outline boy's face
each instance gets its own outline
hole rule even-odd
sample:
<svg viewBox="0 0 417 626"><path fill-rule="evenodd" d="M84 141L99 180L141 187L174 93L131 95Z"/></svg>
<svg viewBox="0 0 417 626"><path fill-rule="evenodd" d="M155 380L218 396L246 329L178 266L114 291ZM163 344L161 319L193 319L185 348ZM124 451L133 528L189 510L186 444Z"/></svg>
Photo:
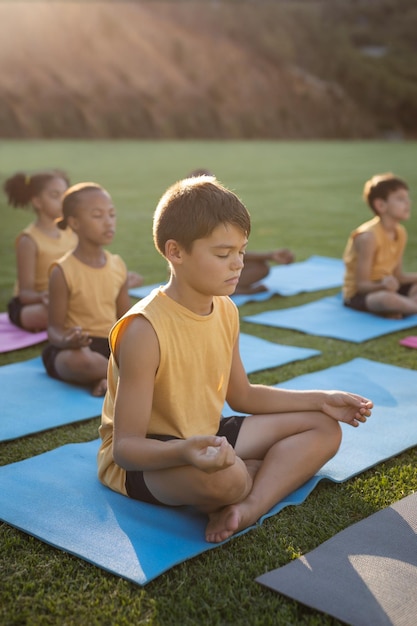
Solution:
<svg viewBox="0 0 417 626"><path fill-rule="evenodd" d="M385 215L390 217L394 220L400 222L409 219L411 211L411 201L408 189L400 188L389 194L386 200L379 199L378 207L378 212L381 216Z"/></svg>
<svg viewBox="0 0 417 626"><path fill-rule="evenodd" d="M234 293L244 264L244 255L247 243L247 237L240 229L230 224L220 224L213 231L210 236L194 241L190 254L182 252L181 272L182 278L186 280L189 286L200 293L207 295L230 295Z"/></svg>

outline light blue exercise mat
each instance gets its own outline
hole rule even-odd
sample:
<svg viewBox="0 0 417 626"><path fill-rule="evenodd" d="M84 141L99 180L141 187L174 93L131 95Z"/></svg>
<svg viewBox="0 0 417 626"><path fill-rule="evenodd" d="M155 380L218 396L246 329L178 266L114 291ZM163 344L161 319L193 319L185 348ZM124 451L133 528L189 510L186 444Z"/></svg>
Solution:
<svg viewBox="0 0 417 626"><path fill-rule="evenodd" d="M260 282L266 286L269 291L285 296L291 296L299 293L316 291L338 287L343 284L344 264L342 259L318 256L312 256L306 260L286 265L280 265L272 266L269 275Z"/></svg>
<svg viewBox="0 0 417 626"><path fill-rule="evenodd" d="M245 333L241 333L239 345L242 361L246 372L249 373L280 366L294 361L306 359L321 354L318 350L274 343Z"/></svg>
<svg viewBox="0 0 417 626"><path fill-rule="evenodd" d="M408 316L402 319L391 319L364 312L353 310L343 305L341 294L335 294L300 306L264 312L244 317L244 321L274 327L291 329L309 334L329 337L359 343L387 334L417 326L417 315Z"/></svg>
<svg viewBox="0 0 417 626"><path fill-rule="evenodd" d="M204 535L207 517L188 507L170 508L141 503L110 491L99 483L96 476L96 455L99 445L98 439L88 443L70 444L32 458L0 468L0 518L5 522L52 545L92 563L97 566L140 585L144 585L177 564L217 546L205 542ZM286 386L309 388L338 388L360 392L370 397L376 405L372 417L357 429L346 427L340 452L316 476L271 509L260 521L279 512L286 506L301 504L321 480L343 481L379 462L417 444L417 422L415 396L417 384L417 372L364 359L356 359L348 363L289 381Z"/></svg>
<svg viewBox="0 0 417 626"><path fill-rule="evenodd" d="M50 378L46 373L40 356L31 360L7 365L0 367L0 404L1 408L0 431L0 441L16 438L66 424L90 418L101 414L103 398L92 397L89 389L69 384ZM290 362L309 358L321 353L317 350L276 344L257 337L241 333L240 348L243 365L248 373L280 366Z"/></svg>
<svg viewBox="0 0 417 626"><path fill-rule="evenodd" d="M101 414L103 398L94 397L88 388L71 385L51 378L47 375L40 356L26 361L0 366L0 442L42 431L67 424L92 418Z"/></svg>
<svg viewBox="0 0 417 626"><path fill-rule="evenodd" d="M308 292L340 287L343 282L344 265L341 259L317 256L313 256L306 260L286 265L279 265L271 266L270 273L264 280L260 281L267 291L254 294L238 294L231 297L238 307L250 301L264 301L275 295L289 296L304 292ZM159 287L162 283L151 284L129 290L131 296L138 299L146 297L154 288Z"/></svg>

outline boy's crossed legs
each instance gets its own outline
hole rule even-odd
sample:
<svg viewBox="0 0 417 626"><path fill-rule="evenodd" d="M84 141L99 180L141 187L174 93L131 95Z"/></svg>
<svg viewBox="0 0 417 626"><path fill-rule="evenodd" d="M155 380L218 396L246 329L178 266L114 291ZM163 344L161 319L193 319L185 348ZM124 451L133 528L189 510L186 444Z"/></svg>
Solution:
<svg viewBox="0 0 417 626"><path fill-rule="evenodd" d="M191 466L144 472L146 483L151 492L160 502L172 505L192 505L208 514L209 520L206 530L206 540L217 544L253 524L274 505L313 476L338 450L341 440L341 429L337 421L321 412L306 411L290 413L251 416L244 418L236 443L234 452L229 443L231 466L210 474Z"/></svg>

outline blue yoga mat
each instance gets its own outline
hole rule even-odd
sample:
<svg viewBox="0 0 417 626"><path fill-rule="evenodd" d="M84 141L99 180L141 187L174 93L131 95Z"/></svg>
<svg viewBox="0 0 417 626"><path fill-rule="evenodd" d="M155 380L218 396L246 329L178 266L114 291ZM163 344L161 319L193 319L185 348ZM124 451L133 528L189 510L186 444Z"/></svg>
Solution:
<svg viewBox="0 0 417 626"><path fill-rule="evenodd" d="M96 458L99 442L95 440L88 443L70 444L32 458L0 468L0 519L48 543L140 585L144 585L177 564L215 547L203 540L207 517L188 507L169 508L140 503L110 491L99 483L96 477ZM417 423L415 396L417 372L364 359L356 359L351 362L288 381L285 386L309 388L338 388L360 392L370 397L376 405L371 418L357 429L346 427L340 451L317 475L270 510L259 522L288 506L302 503L321 479L342 481L401 451L417 444Z"/></svg>
<svg viewBox="0 0 417 626"><path fill-rule="evenodd" d="M238 294L231 297L238 307L250 301L264 301L277 294L284 296L289 296L304 292L308 292L339 287L343 284L344 265L341 259L317 256L313 256L306 260L286 265L277 265L271 267L269 275L261 281L267 291L254 294ZM151 284L129 290L131 296L139 299L147 296L154 288L159 287L162 283Z"/></svg>
<svg viewBox="0 0 417 626"><path fill-rule="evenodd" d="M309 358L320 354L320 351L314 349L278 344L247 334L241 332L239 345L242 361L246 372L249 373L280 366L288 363Z"/></svg>
<svg viewBox="0 0 417 626"><path fill-rule="evenodd" d="M0 441L8 440L67 424L87 419L101 414L103 398L93 397L89 389L69 384L50 378L45 370L40 356L33 359L0 367Z"/></svg>
<svg viewBox="0 0 417 626"><path fill-rule="evenodd" d="M263 325L290 329L310 334L324 336L359 343L387 334L417 326L417 314L401 319L389 319L372 314L353 310L343 305L341 293L299 306L279 310L267 311L254 315L243 317L244 321Z"/></svg>
<svg viewBox="0 0 417 626"><path fill-rule="evenodd" d="M88 389L52 379L46 374L40 356L31 360L0 367L0 403L1 409L0 432L0 441L11 439L96 416L101 414L102 398L94 398ZM279 366L290 362L309 358L321 353L317 350L276 344L253 336L242 333L240 337L240 348L243 364L248 373Z"/></svg>

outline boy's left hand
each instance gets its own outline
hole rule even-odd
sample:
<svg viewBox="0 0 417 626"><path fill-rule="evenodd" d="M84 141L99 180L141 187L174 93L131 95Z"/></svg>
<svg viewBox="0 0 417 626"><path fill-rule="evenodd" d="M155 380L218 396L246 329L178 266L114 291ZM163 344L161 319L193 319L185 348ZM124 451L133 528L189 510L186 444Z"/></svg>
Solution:
<svg viewBox="0 0 417 626"><path fill-rule="evenodd" d="M326 393L325 399L322 406L322 411L329 416L339 421L349 424L354 427L358 427L360 423L364 423L371 414L371 409L374 407L372 401L356 394L338 391L331 391Z"/></svg>

